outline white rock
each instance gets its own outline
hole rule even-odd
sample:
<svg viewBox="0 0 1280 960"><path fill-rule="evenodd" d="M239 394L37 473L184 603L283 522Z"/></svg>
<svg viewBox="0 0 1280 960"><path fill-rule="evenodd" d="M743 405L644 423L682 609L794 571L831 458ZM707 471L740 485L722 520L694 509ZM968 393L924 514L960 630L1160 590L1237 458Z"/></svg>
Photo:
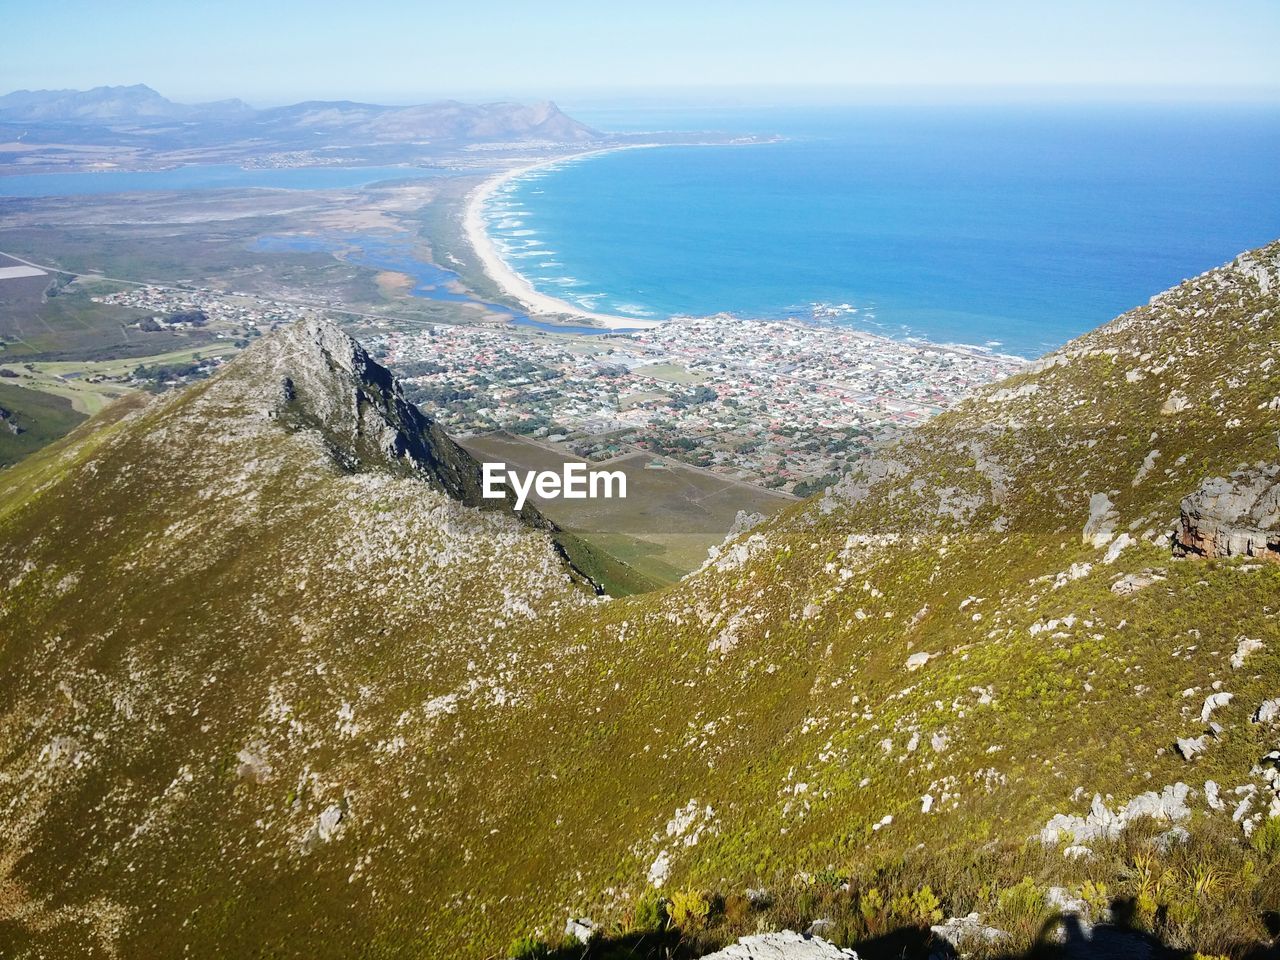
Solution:
<svg viewBox="0 0 1280 960"><path fill-rule="evenodd" d="M1103 564L1113 564L1124 550L1137 542L1127 533L1121 533L1109 546L1104 556Z"/></svg>
<svg viewBox="0 0 1280 960"><path fill-rule="evenodd" d="M650 885L656 889L661 888L669 876L671 864L668 852L664 850L659 853L648 870L647 878Z"/></svg>
<svg viewBox="0 0 1280 960"><path fill-rule="evenodd" d="M1042 830L1039 838L1043 844L1056 844L1067 840L1080 845L1096 839L1115 839L1127 824L1139 818L1148 817L1159 820L1178 822L1190 817L1191 811L1186 802L1190 789L1186 783L1178 782L1158 793L1150 791L1133 798L1121 811L1111 811L1099 795L1095 794L1089 814L1083 817L1056 813Z"/></svg>
<svg viewBox="0 0 1280 960"><path fill-rule="evenodd" d="M858 954L851 949L840 948L818 936L809 936L792 931L745 936L734 944L719 951L705 956L703 960L857 960Z"/></svg>
<svg viewBox="0 0 1280 960"><path fill-rule="evenodd" d="M1176 749L1185 761L1190 761L1196 756L1206 752L1211 738L1207 734L1194 738L1179 738L1176 742Z"/></svg>
<svg viewBox="0 0 1280 960"><path fill-rule="evenodd" d="M1129 596L1155 583L1159 578L1153 576L1141 574L1127 574L1112 584L1111 591L1118 596Z"/></svg>
<svg viewBox="0 0 1280 960"><path fill-rule="evenodd" d="M1215 811L1220 811L1225 809L1225 805L1220 796L1220 790L1219 785L1214 781L1210 780L1205 782L1204 787L1205 798L1208 806Z"/></svg>
<svg viewBox="0 0 1280 960"><path fill-rule="evenodd" d="M948 918L943 924L931 926L931 932L938 938L945 941L958 950L977 947L984 944L994 944L1009 938L1009 934L1004 931L982 924L980 915L975 912L963 917Z"/></svg>
<svg viewBox="0 0 1280 960"><path fill-rule="evenodd" d="M1231 666L1235 669L1241 669L1246 659L1253 653L1263 649L1264 645L1262 641L1256 639L1246 638L1242 638L1238 643L1236 651L1230 659Z"/></svg>
<svg viewBox="0 0 1280 960"><path fill-rule="evenodd" d="M1096 493L1091 496L1089 504L1089 515L1083 529L1082 538L1084 542L1098 548L1105 546L1111 539L1118 519L1113 503L1105 493Z"/></svg>
<svg viewBox="0 0 1280 960"><path fill-rule="evenodd" d="M564 932L566 936L571 937L579 943L587 944L595 932L595 924L588 918L570 918L566 924Z"/></svg>
<svg viewBox="0 0 1280 960"><path fill-rule="evenodd" d="M327 843L339 833L344 816L340 806L332 804L322 811L302 839L302 846L303 852L308 852L321 843Z"/></svg>
<svg viewBox="0 0 1280 960"><path fill-rule="evenodd" d="M1065 887L1055 886L1046 890L1045 903L1050 909L1064 915L1068 914L1080 916L1088 915L1088 905L1083 899L1073 897Z"/></svg>
<svg viewBox="0 0 1280 960"><path fill-rule="evenodd" d="M1233 693L1222 692L1213 694L1207 697L1203 705L1201 715L1201 721L1205 723L1209 722L1211 716L1216 710L1229 704L1233 698Z"/></svg>
<svg viewBox="0 0 1280 960"><path fill-rule="evenodd" d="M906 667L908 671L914 671L924 666L936 655L923 651L910 655L906 662Z"/></svg>
<svg viewBox="0 0 1280 960"><path fill-rule="evenodd" d="M1265 701L1257 708L1252 718L1252 722L1257 723L1270 723L1280 719L1280 698L1277 698Z"/></svg>

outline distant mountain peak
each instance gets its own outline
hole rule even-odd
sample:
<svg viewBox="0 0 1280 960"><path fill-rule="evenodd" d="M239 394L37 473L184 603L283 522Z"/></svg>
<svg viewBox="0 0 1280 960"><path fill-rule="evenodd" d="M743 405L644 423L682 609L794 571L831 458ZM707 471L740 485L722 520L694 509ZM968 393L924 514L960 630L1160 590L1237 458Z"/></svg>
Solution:
<svg viewBox="0 0 1280 960"><path fill-rule="evenodd" d="M509 502L482 499L480 465L435 422L406 399L394 375L371 357L359 343L328 321L308 318L273 333L237 359L227 375L259 386L259 410L290 428L312 430L321 436L335 461L345 470L387 469L416 476L469 507L510 510ZM549 530L556 528L527 503L519 516L530 525Z"/></svg>
<svg viewBox="0 0 1280 960"><path fill-rule="evenodd" d="M149 123L254 121L256 136L266 131L286 140L324 127L338 141L369 143L435 140L450 141L509 140L529 139L580 142L598 139L599 133L565 115L554 102L547 100L527 104L507 101L484 104L471 104L450 100L406 106L390 106L342 100L332 101L313 100L260 111L235 98L195 104L174 103L144 83L130 85L101 86L86 90L20 90L0 97L0 122L76 123L88 126L124 123L145 125Z"/></svg>

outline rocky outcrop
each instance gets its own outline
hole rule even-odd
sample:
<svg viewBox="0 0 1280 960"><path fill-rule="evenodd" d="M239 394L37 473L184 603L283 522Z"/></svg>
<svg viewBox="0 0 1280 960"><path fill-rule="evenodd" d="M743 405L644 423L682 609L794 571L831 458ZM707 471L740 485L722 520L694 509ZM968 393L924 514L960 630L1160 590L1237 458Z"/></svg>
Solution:
<svg viewBox="0 0 1280 960"><path fill-rule="evenodd" d="M1178 823L1189 818L1192 812L1187 804L1190 788L1184 782L1176 782L1159 793L1149 791L1133 798L1125 807L1113 810L1107 806L1100 795L1095 795L1089 814L1083 817L1057 813L1040 832L1040 842L1050 845L1068 841L1080 844L1101 839L1114 839L1131 823L1142 818Z"/></svg>
<svg viewBox="0 0 1280 960"><path fill-rule="evenodd" d="M944 942L957 951L981 950L1008 940L1010 935L1002 930L983 923L980 915L974 912L965 916L949 918L944 923L932 926L931 931L936 938Z"/></svg>
<svg viewBox="0 0 1280 960"><path fill-rule="evenodd" d="M471 506L510 508L509 503L482 499L480 464L438 425L407 400L392 373L372 359L360 344L329 322L308 319L283 330L260 345L251 357L276 388L273 395L264 382L264 395L270 416L296 428L316 430L323 436L335 460L351 472L386 467L420 477L438 489ZM549 523L527 504L521 517L535 526L548 527Z"/></svg>
<svg viewBox="0 0 1280 960"><path fill-rule="evenodd" d="M858 955L853 949L841 948L819 937L807 935L792 931L779 932L744 937L731 946L706 956L703 960L857 960Z"/></svg>
<svg viewBox="0 0 1280 960"><path fill-rule="evenodd" d="M261 342L243 360L257 366L252 373L261 378L264 413L288 427L318 432L334 461L351 473L388 469L416 477L469 507L515 513L522 522L550 534L562 558L575 577L600 593L600 586L578 568L561 541L561 530L527 501L515 511L515 496L508 488L505 499L484 499L481 464L440 426L405 398L400 383L389 370L373 360L359 343L333 324L316 318L295 323Z"/></svg>
<svg viewBox="0 0 1280 960"><path fill-rule="evenodd" d="M1181 556L1221 557L1248 556L1280 561L1280 465L1257 464L1253 467L1235 472L1228 478L1217 477L1206 480L1196 492L1182 500L1180 517L1174 533L1174 553Z"/></svg>
<svg viewBox="0 0 1280 960"><path fill-rule="evenodd" d="M1082 532L1082 541L1097 548L1105 547L1111 539L1119 518L1110 497L1104 493L1093 493L1089 503L1089 515Z"/></svg>

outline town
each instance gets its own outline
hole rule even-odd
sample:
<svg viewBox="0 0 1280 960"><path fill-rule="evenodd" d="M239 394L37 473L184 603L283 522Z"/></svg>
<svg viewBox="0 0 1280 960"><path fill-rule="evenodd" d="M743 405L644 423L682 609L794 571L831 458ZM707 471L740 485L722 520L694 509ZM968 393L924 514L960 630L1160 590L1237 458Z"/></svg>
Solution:
<svg viewBox="0 0 1280 960"><path fill-rule="evenodd" d="M387 318L355 317L364 346L403 380L407 396L458 437L504 431L597 463L638 451L803 497L837 479L869 447L947 408L973 387L1014 373L1023 361L976 348L890 339L832 323L746 320L724 315L705 318L677 318L652 329L627 333L559 334L514 324L499 327L408 323ZM260 333L303 316L326 312L343 323L353 320L334 304L298 304L214 291L141 286L97 298L104 302L152 313L136 324L199 325L208 335L243 346ZM209 356L199 374L221 361Z"/></svg>

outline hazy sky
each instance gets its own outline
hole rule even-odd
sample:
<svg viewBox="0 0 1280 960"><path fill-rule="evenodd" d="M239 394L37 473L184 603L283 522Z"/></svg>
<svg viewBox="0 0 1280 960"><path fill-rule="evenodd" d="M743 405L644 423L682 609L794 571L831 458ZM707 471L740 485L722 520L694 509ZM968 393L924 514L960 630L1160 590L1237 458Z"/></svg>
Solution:
<svg viewBox="0 0 1280 960"><path fill-rule="evenodd" d="M306 98L346 98L406 102L445 96L547 96L586 102L657 90L745 88L747 95L768 88L1088 86L1097 93L1141 86L1150 95L1177 96L1208 88L1226 95L1277 97L1280 79L1280 2L1276 0L1087 0L1051 3L1032 0L882 0L676 0L565 2L554 0L419 0L178 2L174 0L5 2L0 32L0 91L145 82L178 101L240 97L260 106Z"/></svg>

